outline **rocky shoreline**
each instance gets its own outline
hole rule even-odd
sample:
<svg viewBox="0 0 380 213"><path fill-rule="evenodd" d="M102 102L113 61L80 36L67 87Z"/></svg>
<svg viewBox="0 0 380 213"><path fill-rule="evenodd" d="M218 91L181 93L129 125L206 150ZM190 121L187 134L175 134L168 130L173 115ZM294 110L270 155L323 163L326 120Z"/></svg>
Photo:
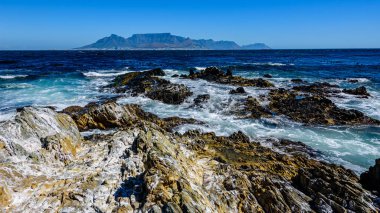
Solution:
<svg viewBox="0 0 380 213"><path fill-rule="evenodd" d="M203 124L198 120L178 117L161 118L133 104L121 105L112 99L97 103L90 103L84 107L76 106L69 107L60 112L50 108L23 107L13 119L0 123L0 208L6 212L164 212L378 212L379 179L380 173L379 162L359 177L349 169L317 160L318 152L300 142L278 139L270 139L273 148L265 147L240 131L228 136L218 136L211 132L206 133L193 130L181 134L175 131L175 127L185 124ZM188 75L177 77L187 79L201 79L216 83L244 87L251 86L269 89L268 95L257 98L251 96L239 87L230 95L239 94L243 97L230 112L242 119L258 119L279 114L306 125L380 125L380 121L371 118L356 110L339 109L328 97L345 93L363 96L371 95L364 88L348 91L324 83L316 84L300 82L299 87L288 90L277 88L267 79L247 79L234 75L231 71L224 72L217 68L211 67L197 73L193 71ZM129 93L133 95L140 95L172 105L180 104L192 94L190 89L182 84L175 84L159 77L166 75L160 68L148 71L128 73L117 77L109 87L117 93ZM207 93L194 99L194 107L199 107L210 98ZM98 129L106 132L83 137L80 132Z"/></svg>

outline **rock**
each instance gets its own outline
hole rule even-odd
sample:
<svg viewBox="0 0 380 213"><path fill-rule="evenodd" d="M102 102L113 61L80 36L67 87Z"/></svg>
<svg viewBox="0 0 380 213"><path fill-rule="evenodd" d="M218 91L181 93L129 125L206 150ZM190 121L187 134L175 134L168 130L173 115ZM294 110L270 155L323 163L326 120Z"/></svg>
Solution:
<svg viewBox="0 0 380 213"><path fill-rule="evenodd" d="M194 130L181 134L168 132L164 127L183 121L175 118L160 119L154 115L143 111L135 105L121 106L112 101L103 103L93 103L83 108L75 107L64 111L71 114L79 124L87 122L78 122L83 116L96 126L121 126L114 132L87 138L76 150L61 140L63 135L74 135L78 133L74 123L67 115L56 113L50 109L41 109L27 108L28 112L20 112L12 122L0 125L0 132L6 132L15 123L36 120L35 124L28 122L31 134L23 140L24 144L36 138L43 138L44 143L36 150L31 150L35 154L60 150L58 157L75 156L66 164L54 164L54 159L50 162L24 160L30 153L20 151L18 160L12 155L5 156L5 163L0 163L0 206L4 212L16 212L21 209L27 212L191 212L312 212L329 210L340 212L377 212L371 201L372 195L358 184L359 179L353 172L342 167L318 161L287 148L291 142L279 142L276 147L286 153L279 153L252 140L242 132L237 132L227 136L218 136L213 133L204 133ZM62 126L58 126L57 115L61 116ZM301 150L303 144L295 144ZM53 127L64 129L59 131ZM5 142L8 146L8 137Z"/></svg>
<svg viewBox="0 0 380 213"><path fill-rule="evenodd" d="M299 83L297 84L302 83L306 83L308 82L301 79L297 78L298 79L291 79L291 82L295 83Z"/></svg>
<svg viewBox="0 0 380 213"><path fill-rule="evenodd" d="M203 79L212 82L216 82L216 83L233 85L238 86L244 86L265 87L273 87L274 85L270 82L261 78L255 79L249 79L243 78L239 76L235 76L229 75L231 73L226 74L221 70L215 67L209 67L197 73L187 76L187 78L194 79Z"/></svg>
<svg viewBox="0 0 380 213"><path fill-rule="evenodd" d="M268 110L262 106L260 104L257 99L256 99L251 96L248 96L242 103L238 103L232 111L232 113L236 115L241 118L251 118L256 119L264 117L271 117L272 113Z"/></svg>
<svg viewBox="0 0 380 213"><path fill-rule="evenodd" d="M367 92L366 87L362 86L354 89L343 89L343 93L355 95L359 95L365 97L367 97L371 95Z"/></svg>
<svg viewBox="0 0 380 213"><path fill-rule="evenodd" d="M324 95L332 93L336 93L340 92L335 88L338 88L338 86L325 82L319 83L321 82L317 82L315 83L314 83L307 85L294 86L293 89L293 90L298 91L316 94L320 95Z"/></svg>
<svg viewBox="0 0 380 213"><path fill-rule="evenodd" d="M233 75L232 70L233 69L227 69L226 74L228 76L232 76Z"/></svg>
<svg viewBox="0 0 380 213"><path fill-rule="evenodd" d="M246 92L243 87L239 87L235 89L234 89L229 92L229 94L242 94L246 93Z"/></svg>
<svg viewBox="0 0 380 213"><path fill-rule="evenodd" d="M80 131L86 131L92 129L100 129L102 130L114 128L119 128L129 126L136 123L140 123L145 121L152 122L163 128L168 131L170 131L177 126L180 125L189 123L194 124L198 124L202 123L193 119L187 119L176 117L171 117L162 119L155 115L144 111L137 105L132 104L126 105L120 105L113 101L107 101L104 103L91 103L82 108L83 107L70 107L62 110L71 116L76 123Z"/></svg>
<svg viewBox="0 0 380 213"><path fill-rule="evenodd" d="M360 81L356 79L348 79L346 80L350 83L357 83Z"/></svg>
<svg viewBox="0 0 380 213"><path fill-rule="evenodd" d="M49 108L40 108L26 107L19 110L14 119L0 123L0 140L2 142L5 149L0 149L0 156L25 156L29 156L30 159L39 160L45 159L49 161L55 162L54 153L41 151L44 146L46 138L55 137L55 140L70 141L71 146L75 147L79 147L81 142L81 137L75 122L68 115L56 112ZM65 152L65 147L59 146L61 147L55 147L57 152Z"/></svg>
<svg viewBox="0 0 380 213"><path fill-rule="evenodd" d="M159 100L165 103L177 105L183 103L187 98L193 94L190 90L189 88L182 84L163 84L159 86L158 86L152 90L146 93L146 96L154 100Z"/></svg>
<svg viewBox="0 0 380 213"><path fill-rule="evenodd" d="M268 74L264 74L263 77L268 78L272 78L272 75Z"/></svg>
<svg viewBox="0 0 380 213"><path fill-rule="evenodd" d="M198 95L193 101L195 105L200 105L202 103L206 102L210 99L210 95L208 94L200 94L202 95Z"/></svg>
<svg viewBox="0 0 380 213"><path fill-rule="evenodd" d="M174 84L167 80L156 77L166 75L162 69L152 69L154 70L139 72L133 72L118 76L114 80L111 86L115 88L116 92L123 92L130 91L134 95L143 94L152 99L161 101L168 104L181 104L187 97L191 96L192 92L185 85L181 84Z"/></svg>
<svg viewBox="0 0 380 213"><path fill-rule="evenodd" d="M339 125L380 125L380 121L366 116L362 113L356 110L348 110L339 108L330 100L322 96L315 95L311 96L299 95L295 92L282 89L272 90L269 95L270 99L269 109L276 113L285 115L295 121L307 124Z"/></svg>
<svg viewBox="0 0 380 213"><path fill-rule="evenodd" d="M360 175L360 182L363 186L365 188L372 191L378 191L376 192L380 194L380 158L375 160L377 161L376 162L374 166L370 167L368 171L365 172Z"/></svg>
<svg viewBox="0 0 380 213"><path fill-rule="evenodd" d="M177 74L175 74L170 77L179 77L179 75Z"/></svg>

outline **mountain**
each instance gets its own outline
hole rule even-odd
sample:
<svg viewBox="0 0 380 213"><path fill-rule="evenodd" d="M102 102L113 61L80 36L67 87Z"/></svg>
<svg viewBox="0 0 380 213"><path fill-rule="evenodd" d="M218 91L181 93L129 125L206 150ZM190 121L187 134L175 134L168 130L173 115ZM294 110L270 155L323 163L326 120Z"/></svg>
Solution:
<svg viewBox="0 0 380 213"><path fill-rule="evenodd" d="M249 45L241 46L232 41L215 41L211 39L201 39L197 40L174 35L167 33L152 33L148 34L135 34L128 38L126 38L113 34L107 37L101 39L92 44L81 47L76 49L100 49L104 50L117 49L126 49L124 50L133 49L182 49L217 50L260 49L270 49L268 46L262 43L258 43Z"/></svg>

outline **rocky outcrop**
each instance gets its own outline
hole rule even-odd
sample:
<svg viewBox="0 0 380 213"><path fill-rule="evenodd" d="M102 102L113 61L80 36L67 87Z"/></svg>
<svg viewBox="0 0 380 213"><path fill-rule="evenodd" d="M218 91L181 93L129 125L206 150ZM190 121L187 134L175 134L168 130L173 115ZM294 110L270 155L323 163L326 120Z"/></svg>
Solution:
<svg viewBox="0 0 380 213"><path fill-rule="evenodd" d="M188 124L198 124L202 123L193 119L187 119L176 117L170 117L162 119L155 115L144 111L137 105L132 104L126 105L120 105L113 101L107 101L104 103L90 103L84 107L76 106L69 107L63 110L63 112L69 114L73 118L77 125L80 131L84 131L92 129L99 129L104 130L114 128L121 128L130 126L130 125L144 121L152 122L163 128L168 131L170 131L174 128L179 125Z"/></svg>
<svg viewBox="0 0 380 213"><path fill-rule="evenodd" d="M81 139L78 129L73 120L68 115L60 113L55 113L51 108L38 108L27 107L20 109L15 118L6 122L0 123L0 160L5 160L13 156L17 157L24 156L37 161L42 160L48 162L55 162L55 160L59 160L65 163L76 156L76 150L80 147Z"/></svg>
<svg viewBox="0 0 380 213"><path fill-rule="evenodd" d="M206 102L210 99L210 95L208 94L201 94L203 95L198 95L193 101L195 105L199 105Z"/></svg>
<svg viewBox="0 0 380 213"><path fill-rule="evenodd" d="M240 132L227 136L217 136L213 133L201 133L197 131L189 131L184 134L172 133L161 127L160 122L133 105L120 106L111 101L101 105L93 104L84 108L74 107L63 111L70 114L82 129L91 125L95 127L121 125L115 132L87 137L85 141L78 136L81 144L75 152L76 156L66 163L54 164L50 162L35 160L26 156L55 150L57 146L65 150L63 154L72 153L70 147L58 141L63 137L54 135L75 136L79 133L73 121L68 115L57 113L50 109L40 109L28 108L18 113L15 120L0 124L1 136L5 133L12 135L11 130L27 124L28 131L15 132L13 136L22 132L34 133L27 137L21 137L26 148L29 142L37 144L37 138L44 138L43 142L39 139L39 146L24 152L18 152L18 159L6 154L0 164L0 208L6 212L22 211L33 212L213 212L327 212L331 211L376 212L369 193L358 184L358 177L352 172L342 167L317 161L308 156L286 151L283 147L290 142L278 143L274 145L284 153L279 153L250 140L247 136ZM11 137L1 137L0 151L6 147L13 151L15 146L11 147ZM55 127L64 129L56 133ZM37 121L36 126L28 121ZM105 123L102 119L108 119Z"/></svg>
<svg viewBox="0 0 380 213"><path fill-rule="evenodd" d="M316 94L320 95L324 95L334 93L339 93L338 86L325 82L317 82L306 85L295 86L294 85L293 90L302 92ZM300 79L293 79L292 82L297 83L301 83L304 82Z"/></svg>
<svg viewBox="0 0 380 213"><path fill-rule="evenodd" d="M295 121L307 124L339 125L380 125L380 121L371 118L364 115L363 113L356 110L348 110L339 108L330 100L323 96L313 95L309 96L295 93L297 92L281 89L270 91L270 102L269 106L270 110L276 113L285 115Z"/></svg>
<svg viewBox="0 0 380 213"><path fill-rule="evenodd" d="M362 86L354 89L343 89L343 93L355 95L363 97L367 97L371 95L367 92L367 91L366 87Z"/></svg>
<svg viewBox="0 0 380 213"><path fill-rule="evenodd" d="M270 82L261 78L255 79L248 79L238 76L233 76L232 73L227 75L221 70L215 67L209 67L199 72L188 75L187 78L194 79L203 79L212 82L216 82L216 83L233 85L238 86L246 86L261 87L265 88L266 87L273 87L274 85Z"/></svg>
<svg viewBox="0 0 380 213"><path fill-rule="evenodd" d="M378 159L376 159L375 165L369 168L369 170L365 172L360 175L360 182L363 186L365 188L372 191L377 191L377 192L380 196L380 158Z"/></svg>
<svg viewBox="0 0 380 213"><path fill-rule="evenodd" d="M271 117L272 113L267 109L265 107L261 106L257 99L251 96L249 96L241 102L237 103L236 106L232 109L232 113L240 118L251 118L256 119L264 117Z"/></svg>
<svg viewBox="0 0 380 213"><path fill-rule="evenodd" d="M246 93L246 92L243 87L238 87L238 88L230 90L229 94L242 94Z"/></svg>
<svg viewBox="0 0 380 213"><path fill-rule="evenodd" d="M174 84L167 80L160 78L156 76L164 76L165 72L161 69L154 69L149 71L137 72L133 72L122 75L115 78L111 87L114 87L117 92L124 92L129 91L134 95L143 94L152 99L161 101L168 104L180 104L188 97L192 95L192 93L189 88L182 84Z"/></svg>

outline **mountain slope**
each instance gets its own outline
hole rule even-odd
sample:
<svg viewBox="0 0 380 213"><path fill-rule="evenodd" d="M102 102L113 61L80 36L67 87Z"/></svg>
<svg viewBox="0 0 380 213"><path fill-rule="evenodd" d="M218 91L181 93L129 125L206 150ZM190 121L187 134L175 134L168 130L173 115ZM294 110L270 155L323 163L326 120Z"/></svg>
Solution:
<svg viewBox="0 0 380 213"><path fill-rule="evenodd" d="M128 38L124 38L120 36L113 34L108 37L103 38L95 42L95 43L78 48L76 49L105 49L103 50L112 49L193 49L216 50L222 50L245 49L269 49L269 47L262 43L244 46L242 47L232 41L215 41L211 39L204 39L196 40L179 36L176 36L169 33L152 33L148 34L135 34Z"/></svg>

